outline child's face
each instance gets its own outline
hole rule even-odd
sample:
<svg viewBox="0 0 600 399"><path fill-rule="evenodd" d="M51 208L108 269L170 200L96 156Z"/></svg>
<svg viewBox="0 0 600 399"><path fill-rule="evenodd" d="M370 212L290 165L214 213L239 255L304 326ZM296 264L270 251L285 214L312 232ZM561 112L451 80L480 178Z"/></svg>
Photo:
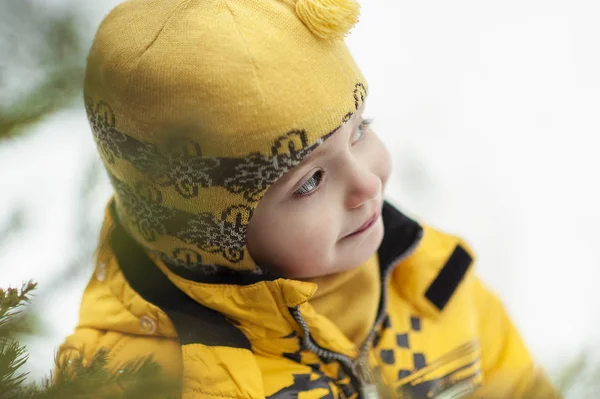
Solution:
<svg viewBox="0 0 600 399"><path fill-rule="evenodd" d="M260 266L280 275L291 278L310 278L339 272L358 266L374 254L383 239L383 224L381 216L384 189L391 170L390 153L362 118L362 107L352 118L305 159L274 183L259 202L248 227L246 240L249 253ZM358 233L352 234L371 219L375 214L377 219L370 227Z"/></svg>

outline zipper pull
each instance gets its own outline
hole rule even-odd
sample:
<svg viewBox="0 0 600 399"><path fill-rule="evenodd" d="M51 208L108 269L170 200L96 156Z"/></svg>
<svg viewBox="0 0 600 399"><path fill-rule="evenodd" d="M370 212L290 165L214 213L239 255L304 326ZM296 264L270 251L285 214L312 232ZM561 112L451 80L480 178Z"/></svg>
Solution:
<svg viewBox="0 0 600 399"><path fill-rule="evenodd" d="M375 383L373 376L369 368L368 363L365 357L360 357L362 358L357 359L353 366L353 371L355 375L358 379L360 384L360 397L363 399L379 399L380 397L377 386Z"/></svg>
<svg viewBox="0 0 600 399"><path fill-rule="evenodd" d="M377 388L375 384L368 384L366 385L362 385L360 388L360 397L363 399L379 399L379 394Z"/></svg>

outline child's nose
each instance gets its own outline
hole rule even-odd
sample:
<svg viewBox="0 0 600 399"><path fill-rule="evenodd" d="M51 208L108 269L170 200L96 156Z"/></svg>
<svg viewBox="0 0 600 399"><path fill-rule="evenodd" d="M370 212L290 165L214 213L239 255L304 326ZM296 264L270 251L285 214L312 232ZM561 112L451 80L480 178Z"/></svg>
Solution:
<svg viewBox="0 0 600 399"><path fill-rule="evenodd" d="M346 200L346 204L348 208L357 208L366 202L377 197L381 190L381 179L375 174L368 170L361 170L359 169L355 172L348 176L348 187L349 187Z"/></svg>

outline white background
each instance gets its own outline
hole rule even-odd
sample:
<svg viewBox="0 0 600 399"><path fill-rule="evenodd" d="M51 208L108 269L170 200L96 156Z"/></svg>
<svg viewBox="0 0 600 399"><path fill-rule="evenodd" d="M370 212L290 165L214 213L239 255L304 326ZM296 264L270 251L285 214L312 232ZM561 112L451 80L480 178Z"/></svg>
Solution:
<svg viewBox="0 0 600 399"><path fill-rule="evenodd" d="M365 0L360 24L347 40L371 87L365 115L374 118L374 127L393 153L394 169L387 197L404 211L426 223L466 238L477 254L479 275L501 296L533 354L552 372L585 351L592 358L600 354L600 229L600 193L598 189L600 110L600 3L593 1L465 1L404 1ZM0 285L4 287L34 277L43 286L73 251L74 209L86 164L97 156L81 101L75 107L50 116L31 128L29 135L0 145L0 221L6 222L8 210L21 205L29 211L24 233L0 244ZM54 350L76 324L79 299L86 281L80 278L44 303L46 335L29 339L31 378L38 379L51 368ZM88 47L99 21L117 1L78 2L74 0L52 0L47 7L77 7L81 14ZM88 215L99 226L110 188L104 176ZM91 270L91 263L80 266Z"/></svg>

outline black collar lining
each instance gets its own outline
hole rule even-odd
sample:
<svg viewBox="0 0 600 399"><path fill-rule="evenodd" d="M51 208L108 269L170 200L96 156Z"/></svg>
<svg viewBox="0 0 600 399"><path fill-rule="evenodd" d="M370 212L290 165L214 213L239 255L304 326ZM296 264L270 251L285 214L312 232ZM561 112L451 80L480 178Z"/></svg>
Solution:
<svg viewBox="0 0 600 399"><path fill-rule="evenodd" d="M174 325L181 344L201 343L210 346L226 346L240 348L251 349L251 344L245 335L238 329L222 314L198 303L177 288L146 254L144 250L123 228L119 222L118 216L113 204L111 211L114 222L114 228L111 234L110 243L122 271L130 286L145 300L165 311Z"/></svg>

